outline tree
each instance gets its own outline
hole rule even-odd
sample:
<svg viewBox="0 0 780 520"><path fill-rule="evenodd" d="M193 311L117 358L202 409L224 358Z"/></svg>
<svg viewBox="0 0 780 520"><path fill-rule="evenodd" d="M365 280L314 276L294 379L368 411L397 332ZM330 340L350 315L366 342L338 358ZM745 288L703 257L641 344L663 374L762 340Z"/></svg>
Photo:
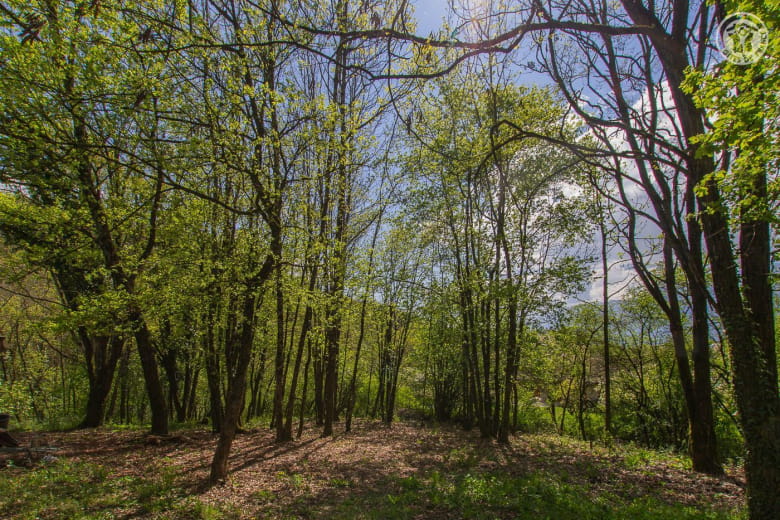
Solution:
<svg viewBox="0 0 780 520"><path fill-rule="evenodd" d="M4 30L1 42L5 63L1 77L4 112L0 129L3 143L3 181L17 187L14 196L17 207L31 216L48 207L56 208L47 222L79 222L66 232L80 234L99 259L84 270L84 263L60 249L60 259L50 266L69 306L81 305L91 290L85 276L97 269L105 277L99 292L101 300L121 316L117 320L136 341L152 410L152 432L164 435L168 429L167 412L149 327L140 304L138 280L155 247L157 221L162 197L162 177L167 166L155 139L160 127L159 91L127 92L127 85L135 86L135 75L146 66L142 59L120 60L106 34L130 34L138 29L135 20L108 6L100 12L85 5L55 6L46 3L34 6L34 15L22 4L4 8L4 13L10 20L9 28L19 30L18 35ZM88 363L102 358L93 380L94 393L87 423L95 424L102 420L102 403L109 388L119 350L116 338L89 337L89 331L80 330ZM130 203L130 184L145 201L146 218L140 218ZM135 97L131 107L127 97Z"/></svg>
<svg viewBox="0 0 780 520"><path fill-rule="evenodd" d="M720 155L722 160L717 170L711 162L698 179L697 196L708 203L701 220L711 230L708 239L717 305L729 341L736 398L748 453L746 464L751 518L771 518L780 515L780 498L775 491L780 485L780 460L778 456L780 441L780 411L773 293L772 228L777 222L778 179L776 174L778 163L778 105L774 100L780 87L776 71L780 38L777 30L779 20L776 5L747 2L723 2L724 15L734 12L748 12L760 17L768 28L768 52L750 65L723 63L715 71L705 75L701 67L687 69L688 77L682 88L698 112L712 117L712 126L692 128L689 136L701 162L712 154ZM736 249L729 238L736 232L739 236L739 245Z"/></svg>
<svg viewBox="0 0 780 520"><path fill-rule="evenodd" d="M554 312L564 295L576 289L585 276L579 258L566 249L584 229L582 207L574 189L569 195L564 188L574 181L575 168L570 168L566 154L555 146L509 139L514 128L506 122L516 120L538 129L560 124L561 112L550 92L543 90L524 91L511 86L502 67L489 59L482 67L458 77L458 86L450 78L437 82L413 113L415 123L410 128L415 145L407 167L419 176L420 214L433 228L424 234L441 243L451 264L447 271L458 290L457 302L461 323L463 416L467 426L475 419L482 436L496 436L504 442L508 441L514 414L519 350L529 325L539 316Z"/></svg>

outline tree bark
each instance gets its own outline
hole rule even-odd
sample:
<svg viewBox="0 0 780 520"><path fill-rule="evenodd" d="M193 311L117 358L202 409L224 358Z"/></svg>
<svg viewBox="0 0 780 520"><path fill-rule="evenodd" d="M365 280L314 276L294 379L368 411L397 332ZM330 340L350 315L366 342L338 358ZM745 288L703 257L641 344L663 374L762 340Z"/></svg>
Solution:
<svg viewBox="0 0 780 520"><path fill-rule="evenodd" d="M604 221L606 217L602 208L599 225L601 241L601 255L603 276L602 299L602 328L603 350L604 374L604 392L605 414L605 431L608 436L612 434L611 388L611 364L610 353L609 314L610 310L609 303L610 298L609 291L609 266L607 244L607 231Z"/></svg>
<svg viewBox="0 0 780 520"><path fill-rule="evenodd" d="M245 283L241 301L241 321L239 333L235 335L235 343L230 349L233 355L229 357L227 369L228 379L228 388L223 418L220 427L220 434L214 456L212 460L209 483L213 485L224 481L228 472L228 459L240 420L246 391L246 379L252 355L255 329L255 316L258 297L257 293L271 274L277 258L273 253L269 253L258 273ZM272 226L272 241L281 240L278 226ZM277 249L276 244L272 242L271 251Z"/></svg>
<svg viewBox="0 0 780 520"><path fill-rule="evenodd" d="M79 334L84 345L87 356L93 358L87 360L89 383L89 390L84 421L80 422L81 427L90 428L102 426L105 416L105 403L111 389L117 365L123 351L123 341L118 337L98 336L90 337L83 329ZM88 349L86 347L88 343L90 345Z"/></svg>
<svg viewBox="0 0 780 520"><path fill-rule="evenodd" d="M165 400L165 396L159 376L158 365L155 356L155 351L150 333L139 309L131 308L129 312L129 322L135 327L134 334L144 377L145 385L151 408L151 433L157 435L167 435L169 430L167 406Z"/></svg>

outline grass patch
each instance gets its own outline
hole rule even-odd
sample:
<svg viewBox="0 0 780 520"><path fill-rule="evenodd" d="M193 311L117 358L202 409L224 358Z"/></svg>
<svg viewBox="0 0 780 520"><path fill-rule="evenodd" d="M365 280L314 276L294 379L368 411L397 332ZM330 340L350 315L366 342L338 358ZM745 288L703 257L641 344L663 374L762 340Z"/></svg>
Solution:
<svg viewBox="0 0 780 520"><path fill-rule="evenodd" d="M455 475L444 475L436 471L424 476L417 475L392 479L388 484L389 493L376 493L344 502L338 507L333 517L343 519L407 519L425 517L452 517L490 520L500 518L567 520L622 520L628 518L642 520L666 520L670 518L685 520L722 520L740 518L739 512L702 510L682 505L671 505L647 496L631 499L608 495L592 496L585 487L567 483L554 475L539 472L517 477L506 473L479 473L471 471Z"/></svg>
<svg viewBox="0 0 780 520"><path fill-rule="evenodd" d="M155 517L175 519L194 519L239 518L235 512L201 503L197 498L187 497L187 492L177 484L175 468L163 465L151 469L145 477L130 476L112 477L106 467L92 463L59 460L51 464L31 469L11 468L0 470L0 509L3 518L25 520L50 519L68 519L93 520L132 516Z"/></svg>

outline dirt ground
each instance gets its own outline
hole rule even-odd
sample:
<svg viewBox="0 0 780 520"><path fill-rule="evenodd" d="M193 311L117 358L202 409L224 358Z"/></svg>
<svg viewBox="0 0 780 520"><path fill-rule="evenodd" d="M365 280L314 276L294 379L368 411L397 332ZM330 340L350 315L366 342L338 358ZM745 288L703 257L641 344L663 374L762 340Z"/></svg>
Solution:
<svg viewBox="0 0 780 520"><path fill-rule="evenodd" d="M607 448L553 436L519 435L507 446L479 438L477 433L464 431L454 426L422 427L401 423L388 428L376 422L358 421L350 434L338 433L332 438L320 438L317 428L309 427L299 441L275 445L272 432L266 429L249 431L236 437L230 461L230 477L223 486L204 487L217 436L206 430L184 430L162 440L137 431L84 430L60 433L16 433L23 446L44 445L57 446L56 457L99 464L108 468L107 478L144 477L159 471L173 472L177 484L203 502L223 508L227 506L245 516L275 516L300 507L321 512L362 494L382 493L400 479L437 471L442 473L470 471L484 473L494 471L520 475L542 472L564 475L567 482L585 487L592 496L608 493L629 498L649 495L666 502L721 509L733 509L744 502L744 478L739 468L729 468L723 478L707 477L687 470L674 458L630 459L623 448Z"/></svg>

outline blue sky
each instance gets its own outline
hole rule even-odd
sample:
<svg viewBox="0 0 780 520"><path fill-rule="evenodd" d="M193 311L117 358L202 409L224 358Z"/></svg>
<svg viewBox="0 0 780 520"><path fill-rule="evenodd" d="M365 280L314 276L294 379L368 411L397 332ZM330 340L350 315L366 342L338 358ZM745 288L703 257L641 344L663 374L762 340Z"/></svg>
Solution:
<svg viewBox="0 0 780 520"><path fill-rule="evenodd" d="M448 0L417 0L413 2L415 6L416 16L418 23L418 34L427 34L434 30L438 29L442 24L442 20L445 16L448 8Z"/></svg>
<svg viewBox="0 0 780 520"><path fill-rule="evenodd" d="M449 0L413 0L418 25L417 34L426 35L436 31L441 27L449 9ZM621 299L627 286L635 275L628 260L619 256L619 248L612 246L608 254L610 283L610 291L613 295L613 299ZM603 281L603 273L599 261L593 265L594 277L591 281L590 286L576 298L580 301L598 301L601 297ZM551 84L551 79L547 75L525 70L517 77L517 82L526 86ZM595 235L587 246L595 253L600 245L600 239ZM653 236L654 227L649 234ZM465 5L469 2L461 0ZM522 50L516 52L523 54Z"/></svg>

